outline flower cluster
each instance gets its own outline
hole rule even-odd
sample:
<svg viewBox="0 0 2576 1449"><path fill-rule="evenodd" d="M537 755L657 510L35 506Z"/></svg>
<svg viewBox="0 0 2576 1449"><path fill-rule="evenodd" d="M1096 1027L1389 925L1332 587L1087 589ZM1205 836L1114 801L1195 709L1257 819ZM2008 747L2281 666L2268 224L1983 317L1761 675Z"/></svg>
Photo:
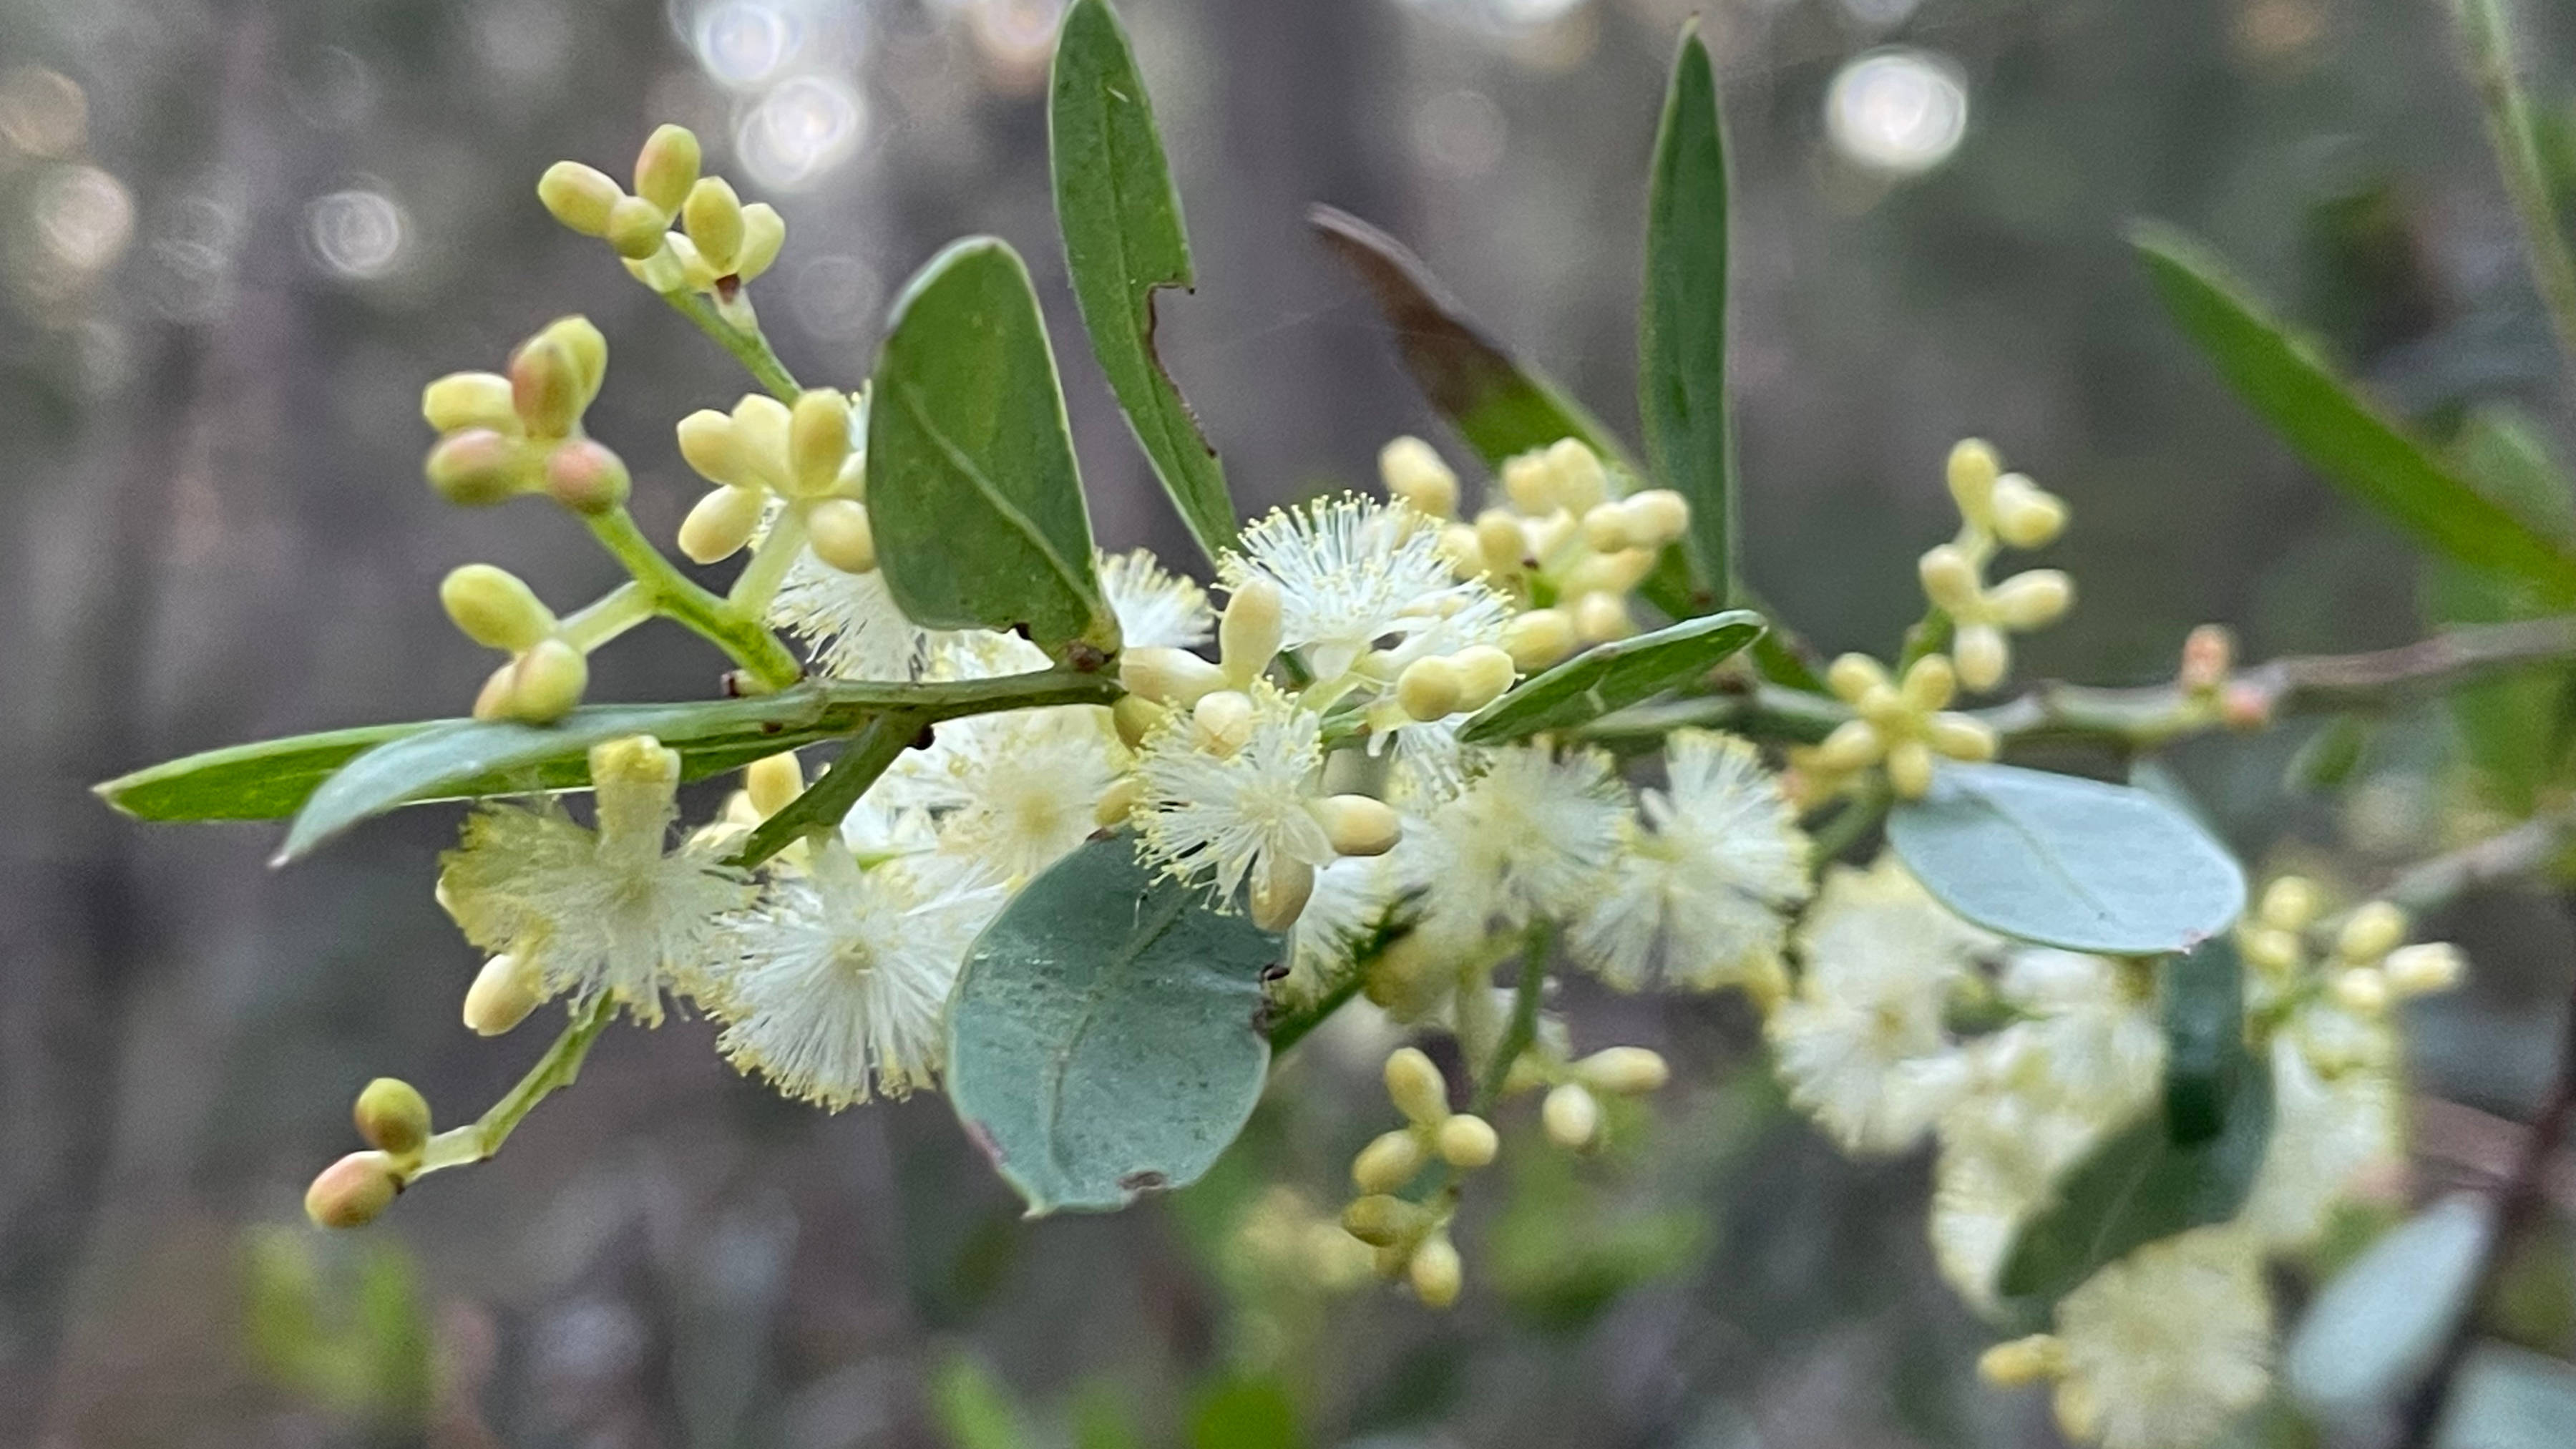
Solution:
<svg viewBox="0 0 2576 1449"><path fill-rule="evenodd" d="M712 293L729 300L735 287L764 273L778 256L786 235L782 217L766 203L742 204L732 186L720 177L701 176L701 146L692 131L666 124L652 133L639 153L632 175L635 193L627 194L608 174L573 160L556 162L541 177L537 193L548 210L570 230L607 240L636 278L664 294L685 290Z"/></svg>

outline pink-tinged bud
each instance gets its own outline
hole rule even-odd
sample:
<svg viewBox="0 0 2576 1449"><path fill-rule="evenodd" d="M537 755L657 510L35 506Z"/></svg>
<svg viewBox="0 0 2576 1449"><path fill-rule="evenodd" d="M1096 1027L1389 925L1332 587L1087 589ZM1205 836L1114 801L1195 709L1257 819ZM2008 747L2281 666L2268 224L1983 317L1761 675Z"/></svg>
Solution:
<svg viewBox="0 0 2576 1449"><path fill-rule="evenodd" d="M526 431L535 438L563 438L578 423L583 404L581 368L562 341L542 333L520 346L509 360L514 406Z"/></svg>
<svg viewBox="0 0 2576 1449"><path fill-rule="evenodd" d="M701 147L697 137L685 127L667 124L657 127L640 150L634 173L635 192L667 218L677 212L700 177Z"/></svg>
<svg viewBox="0 0 2576 1449"><path fill-rule="evenodd" d="M2257 685L2240 682L2227 685L2221 693L2221 719L2230 730L2250 732L2268 727L2273 721L2273 704L2268 694Z"/></svg>
<svg viewBox="0 0 2576 1449"><path fill-rule="evenodd" d="M395 1158L409 1158L421 1152L429 1137L433 1123L429 1106L416 1088L398 1079L388 1077L372 1080L355 1101L352 1117L362 1138Z"/></svg>
<svg viewBox="0 0 2576 1449"><path fill-rule="evenodd" d="M669 214L640 197L628 196L615 203L606 221L604 236L619 255L631 262L645 262L663 249L668 233Z"/></svg>
<svg viewBox="0 0 2576 1449"><path fill-rule="evenodd" d="M371 1222L383 1212L400 1190L400 1180L387 1153L379 1150L350 1153L316 1176L306 1193L305 1206L309 1218L316 1226L333 1229L356 1228Z"/></svg>
<svg viewBox="0 0 2576 1449"><path fill-rule="evenodd" d="M456 372L434 380L423 390L422 415L433 429L443 435L479 428L503 432L515 431L520 425L513 404L512 386L507 378L488 372Z"/></svg>
<svg viewBox="0 0 2576 1449"><path fill-rule="evenodd" d="M519 442L491 429L470 429L446 437L429 452L424 471L430 483L445 499L460 506L477 507L501 503L524 489L532 472Z"/></svg>
<svg viewBox="0 0 2576 1449"><path fill-rule="evenodd" d="M2234 669L2234 642L2232 633L2222 625L2205 624L2192 629L2183 646L2177 682L2184 691L2198 693L2216 689Z"/></svg>
<svg viewBox="0 0 2576 1449"><path fill-rule="evenodd" d="M567 160L550 165L536 186L540 200L558 221L578 233L596 237L606 235L611 211L624 196L622 188L607 174L578 162Z"/></svg>
<svg viewBox="0 0 2576 1449"><path fill-rule="evenodd" d="M547 491L563 507L586 516L604 513L623 505L631 492L631 479L627 468L613 451L591 439L576 439L557 446L548 455L545 472Z"/></svg>
<svg viewBox="0 0 2576 1449"><path fill-rule="evenodd" d="M587 684L587 664L582 652L559 639L544 639L513 662L506 709L508 716L530 724L552 723L579 703Z"/></svg>

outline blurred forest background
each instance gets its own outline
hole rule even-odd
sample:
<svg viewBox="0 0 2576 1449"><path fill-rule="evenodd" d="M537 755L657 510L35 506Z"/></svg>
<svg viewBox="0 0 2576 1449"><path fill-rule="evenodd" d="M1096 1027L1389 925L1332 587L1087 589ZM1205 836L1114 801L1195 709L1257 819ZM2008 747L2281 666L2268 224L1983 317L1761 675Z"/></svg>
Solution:
<svg viewBox="0 0 2576 1449"><path fill-rule="evenodd" d="M1042 95L1056 0L9 0L0 9L0 707L10 739L0 810L0 1441L54 1445L1092 1445L2047 1445L2042 1396L1981 1390L1969 1369L1987 1335L1936 1281L1923 1240L1923 1163L1849 1164L1779 1107L1740 1002L1587 1002L1588 1023L1673 1056L1678 1081L1597 1165L1529 1151L1469 1208L1467 1300L1447 1317L1319 1270L1307 1230L1382 1113L1365 1024L1300 1047L1250 1135L1212 1182L1113 1218L1023 1222L936 1097L825 1117L733 1076L696 1022L615 1034L494 1164L436 1180L369 1232L325 1240L297 1209L308 1176L352 1145L346 1105L370 1075L401 1074L460 1121L517 1078L538 1039L476 1040L456 1020L476 960L429 899L452 811L409 811L286 873L265 869L273 826L141 829L96 805L87 783L190 749L308 729L461 712L489 663L440 617L434 583L454 563L491 559L566 601L602 586L613 565L543 510L458 513L421 485L418 388L576 310L608 332L613 366L590 426L636 466L638 517L666 539L696 492L669 443L672 420L748 387L731 362L534 202L534 177L558 156L623 169L653 122L697 127L715 166L789 218L787 256L755 292L782 354L808 380L856 383L901 279L953 234L995 231L1030 258L1051 314L1103 543L1188 550L1081 344L1051 223ZM2295 465L2169 329L2132 265L2122 226L2155 215L2206 234L2403 409L2438 427L2464 397L2516 398L2567 444L2567 399L2435 0L1700 0L1723 73L1737 190L1736 373L1753 581L1822 646L1886 649L1919 607L1912 559L1953 526L1938 467L1953 438L1976 432L2073 504L2077 614L2025 651L2030 675L2162 679L2191 624L2230 622L2251 656L2398 643L2422 629L2409 551ZM1489 325L1627 431L1644 166L1675 30L1695 0L1123 0L1170 142L1200 261L1199 295L1164 302L1165 351L1249 503L1364 479L1388 434L1440 436L1366 301L1304 229L1305 205L1328 200L1405 236ZM2477 896L2432 924L2470 949L2473 989L2420 1009L2418 1182L2385 1184L2386 1204L2497 1169L2536 1093L2572 941L2558 901L2530 890ZM2197 746L2177 762L2253 862L2317 861L2353 883L2474 833L2434 710L2384 721L2338 794L2289 784L2300 732ZM2495 1311L2507 1336L2563 1356L2576 1338L2576 1255L2562 1210ZM693 697L713 686L716 658L668 630L604 656L594 698ZM2575 128L2576 15L2531 3L2543 94ZM2247 1433L2304 1442L2284 1413Z"/></svg>

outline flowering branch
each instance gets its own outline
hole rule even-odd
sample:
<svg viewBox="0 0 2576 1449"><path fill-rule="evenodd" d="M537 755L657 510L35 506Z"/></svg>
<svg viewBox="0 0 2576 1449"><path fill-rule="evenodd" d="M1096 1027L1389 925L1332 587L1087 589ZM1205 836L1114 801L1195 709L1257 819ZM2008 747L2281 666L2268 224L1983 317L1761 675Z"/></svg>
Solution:
<svg viewBox="0 0 2576 1449"><path fill-rule="evenodd" d="M632 574L655 608L721 647L765 689L774 690L794 683L803 670L785 646L750 612L688 580L644 535L621 505L586 517L592 535Z"/></svg>
<svg viewBox="0 0 2576 1449"><path fill-rule="evenodd" d="M783 402L793 403L803 390L775 353L756 321L748 328L735 325L704 293L692 290L661 292L665 301L738 360L762 387ZM735 309L750 317L746 300Z"/></svg>
<svg viewBox="0 0 2576 1449"><path fill-rule="evenodd" d="M540 1101L557 1090L572 1085L593 1043L614 1017L617 1003L605 996L586 1012L577 1015L515 1086L473 1123L436 1134L424 1147L419 1165L408 1175L413 1179L437 1170L466 1165L494 1157L518 1125Z"/></svg>

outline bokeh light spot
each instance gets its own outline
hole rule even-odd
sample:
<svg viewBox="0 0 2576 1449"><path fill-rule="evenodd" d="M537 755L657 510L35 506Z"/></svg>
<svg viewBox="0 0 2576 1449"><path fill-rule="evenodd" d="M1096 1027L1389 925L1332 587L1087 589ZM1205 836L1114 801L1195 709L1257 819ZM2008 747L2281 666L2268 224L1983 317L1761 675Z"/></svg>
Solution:
<svg viewBox="0 0 2576 1449"><path fill-rule="evenodd" d="M1826 124L1831 143L1844 158L1867 169L1898 176L1918 175L1939 166L1955 152L1964 137L1968 119L1968 94L1963 77L1946 57L1927 51L1891 47L1855 57L1836 74L1826 96Z"/></svg>

